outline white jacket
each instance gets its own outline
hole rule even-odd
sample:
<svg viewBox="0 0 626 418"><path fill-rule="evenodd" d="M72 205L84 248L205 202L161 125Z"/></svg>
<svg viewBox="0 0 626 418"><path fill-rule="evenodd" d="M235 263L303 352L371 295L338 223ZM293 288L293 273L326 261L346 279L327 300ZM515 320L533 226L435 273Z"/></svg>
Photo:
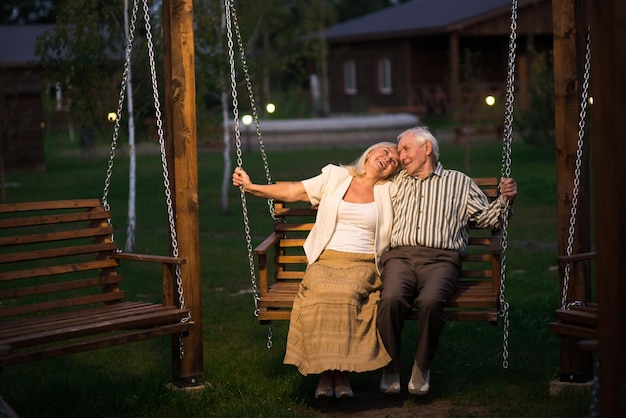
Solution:
<svg viewBox="0 0 626 418"><path fill-rule="evenodd" d="M329 242L335 229L339 205L351 182L352 177L346 168L330 164L322 168L322 173L315 177L302 181L312 206L319 206L315 224L304 242L304 249L309 264L316 261ZM374 186L374 195L377 211L377 218L375 236L375 259L377 268L380 273L380 255L389 247L393 215L393 211L390 194L393 183L387 182Z"/></svg>

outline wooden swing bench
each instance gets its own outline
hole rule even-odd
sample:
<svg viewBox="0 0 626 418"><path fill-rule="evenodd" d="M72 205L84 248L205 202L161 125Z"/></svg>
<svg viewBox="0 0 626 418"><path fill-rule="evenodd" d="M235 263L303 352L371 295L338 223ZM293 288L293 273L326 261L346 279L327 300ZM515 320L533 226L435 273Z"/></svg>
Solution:
<svg viewBox="0 0 626 418"><path fill-rule="evenodd" d="M549 324L550 330L557 334L560 338L573 340L581 349L593 351L597 350L598 344L598 304L593 302L586 302L579 303L575 303L568 307L556 309L556 320ZM595 257L595 252L588 252L579 254L559 256L556 260L561 264L572 263L573 268L580 267L585 263L592 261ZM580 275L583 275L582 270Z"/></svg>
<svg viewBox="0 0 626 418"><path fill-rule="evenodd" d="M86 199L0 204L0 367L35 361L123 344L161 336L187 333L195 325L190 321L180 321L188 317L188 311L175 306L178 298L174 269L175 265L184 263L183 259L172 257L121 253L111 238L113 228L109 224L110 212L104 209L98 199ZM134 302L124 301L125 293L119 287L123 276L116 271L121 259L162 263L162 303Z"/></svg>
<svg viewBox="0 0 626 418"><path fill-rule="evenodd" d="M253 251L258 260L259 306L258 318L263 323L275 320L289 320L293 301L306 267L306 258L302 247L306 236L314 224L316 213L315 208L290 206L282 202L274 201L275 222L273 232L260 244ZM497 325L499 304L501 265L500 255L501 249L501 231L470 228L470 236L466 253L462 257L462 270L457 292L447 305L446 312L448 320L470 320L487 321ZM474 179L491 201L498 196L498 178L475 178ZM408 319L417 319L417 312L413 311Z"/></svg>

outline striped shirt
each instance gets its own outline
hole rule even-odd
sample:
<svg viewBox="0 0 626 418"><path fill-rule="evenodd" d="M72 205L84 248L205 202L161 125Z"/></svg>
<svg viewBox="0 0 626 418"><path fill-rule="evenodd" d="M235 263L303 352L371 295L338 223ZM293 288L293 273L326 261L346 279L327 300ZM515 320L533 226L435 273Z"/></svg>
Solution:
<svg viewBox="0 0 626 418"><path fill-rule="evenodd" d="M391 240L391 247L420 245L433 248L455 250L462 254L466 250L469 234L469 223L473 224L480 228L496 228L500 226L500 215L505 203L501 196L490 204L486 196L472 178L458 171L444 169L439 162L433 173L424 180L411 176L403 169L393 180L397 189L392 199L394 218Z"/></svg>

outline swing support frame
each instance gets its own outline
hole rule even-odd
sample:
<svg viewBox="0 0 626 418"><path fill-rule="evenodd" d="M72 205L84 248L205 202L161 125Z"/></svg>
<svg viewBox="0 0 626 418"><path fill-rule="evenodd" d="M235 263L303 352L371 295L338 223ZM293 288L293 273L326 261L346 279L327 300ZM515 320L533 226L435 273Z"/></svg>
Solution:
<svg viewBox="0 0 626 418"><path fill-rule="evenodd" d="M626 312L624 279L626 267L622 257L625 251L626 219L623 215L623 209L626 205L622 182L626 176L625 143L623 139L623 117L626 113L626 83L623 75L626 71L626 65L621 48L626 41L626 33L623 29L623 22L626 17L626 4L620 0L554 0L552 4L554 13L554 40L556 133L557 153L557 185L559 212L559 254L564 254L570 205L567 199L572 183L562 176L573 175L575 126L570 122L577 113L577 90L582 58L580 37L588 27L593 35L591 74L594 101L590 111L591 117L590 141L586 141L584 164L592 164L594 173L592 181L587 171L581 173L580 200L585 208L593 203L593 211L582 213L579 203L573 241L575 257L585 258L590 244L589 224L594 221L595 262L594 266L597 302L597 338L592 347L598 354L594 380L591 389L590 416L626 416L624 397L626 382ZM585 300L587 288L588 275L585 269L575 269L569 283L568 301ZM585 342L571 345L571 350L586 351L590 357L592 350L585 350ZM568 354L561 347L561 367L564 366L563 356ZM593 184L593 197L589 191L589 184Z"/></svg>
<svg viewBox="0 0 626 418"><path fill-rule="evenodd" d="M277 279L285 269L285 263L281 259L292 259L287 264L306 264L301 257L281 257L284 253L283 242L289 242L286 247L300 247L303 240L285 239L287 220L275 214L283 208L284 203L268 199L269 212L274 221L274 231L253 251L245 192L240 187L240 195L248 257L255 309L254 314L261 322L268 324L267 350L272 348L273 327L272 319L288 319L293 300L302 271L287 272L287 278L296 280L288 284L286 290L277 290L278 297L270 297L270 290L280 287L279 283L269 285L268 250L273 247L277 248L274 258ZM491 283L470 283L471 292L463 288L451 300L448 307L457 311L447 312L448 318L467 320L486 319L492 323L497 323L497 317L503 318L502 367L508 369L508 344L510 323L509 314L509 304L505 298L508 221L511 208L507 202L502 211L502 225L500 229L492 232L492 236L480 245L488 247L489 256L481 261L489 261L489 267L475 276L476 272L471 272L470 277L494 278L493 287L487 290L478 288ZM226 21L235 140L238 166L243 167L235 59L235 39L237 45L254 120L260 151L264 164L267 183L272 183L268 161L263 141L250 77L237 17L236 8L232 0L225 0L224 12ZM507 68L507 82L502 140L503 144L501 176L505 178L511 176L511 153L514 100L514 86L517 40L517 22L518 0L511 0L511 14ZM316 211L295 209L296 214L309 218L301 225L296 225L295 230L300 232L310 230ZM499 185L495 178L482 179L486 194L493 200L499 193ZM258 282L254 258L255 253L258 258L259 278ZM470 294L469 300L462 300L463 293ZM466 261L470 261L473 256L465 254ZM468 307L475 311L469 312L462 310ZM290 214L289 208L283 214Z"/></svg>
<svg viewBox="0 0 626 418"><path fill-rule="evenodd" d="M553 4L554 28L555 129L557 189L558 254L562 255L559 267L560 310L565 310L569 304L576 302L586 304L591 301L591 265L588 260L577 260L571 256L591 253L591 227L589 157L590 153L589 134L584 128L585 119L586 97L581 100L584 86L583 74L589 75L589 57L586 51L588 22L585 2L577 0L554 0ZM563 383L579 383L590 382L594 375L593 352L579 345L581 338L558 331L560 324L551 324L552 328L559 333L560 373L559 381ZM557 313L561 321L569 322L570 312ZM585 338L592 338L593 321L585 331ZM581 80L575 84L570 80ZM577 120L578 124L571 122Z"/></svg>
<svg viewBox="0 0 626 418"><path fill-rule="evenodd" d="M202 309L201 305L197 147L192 0L164 0L162 4L163 17L165 85L164 115L165 127L160 124L158 97L158 89L154 88L157 122L160 138L170 225L170 256L139 255L122 253L115 243L107 197L115 147L115 133L102 201L95 199L64 200L0 204L0 228L8 231L0 240L2 251L0 281L4 283L1 299L9 301L0 308L0 367L67 355L172 334L172 383L177 389L203 386ZM125 294L118 286L122 278L115 270L122 258L163 263L163 300L161 304L123 301ZM149 39L149 12L147 0L143 0L144 16ZM132 42L130 34L124 74L128 67ZM90 294L67 294L93 287ZM136 15L139 0L134 0L134 19ZM153 51L149 50L153 70ZM153 87L157 78L152 71ZM47 301L41 302L41 296L46 296ZM69 313L64 309L79 309Z"/></svg>

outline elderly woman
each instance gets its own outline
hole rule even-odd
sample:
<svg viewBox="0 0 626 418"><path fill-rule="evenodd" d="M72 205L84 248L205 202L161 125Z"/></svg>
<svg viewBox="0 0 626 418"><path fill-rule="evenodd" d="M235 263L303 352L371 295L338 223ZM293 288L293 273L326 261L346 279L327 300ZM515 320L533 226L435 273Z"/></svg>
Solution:
<svg viewBox="0 0 626 418"><path fill-rule="evenodd" d="M252 183L244 169L236 168L232 178L233 185L252 195L289 202L304 201L318 207L316 222L304 244L308 265L293 305L284 363L296 365L301 375L321 374L314 397L353 397L348 373L375 370L387 365L390 358L381 342L376 326L377 306L381 284L379 260L382 252L388 248L393 217L390 193L391 183L386 180L398 171L400 165L396 144L389 142L382 142L371 146L351 166L326 165L318 176L303 181L262 185Z"/></svg>

